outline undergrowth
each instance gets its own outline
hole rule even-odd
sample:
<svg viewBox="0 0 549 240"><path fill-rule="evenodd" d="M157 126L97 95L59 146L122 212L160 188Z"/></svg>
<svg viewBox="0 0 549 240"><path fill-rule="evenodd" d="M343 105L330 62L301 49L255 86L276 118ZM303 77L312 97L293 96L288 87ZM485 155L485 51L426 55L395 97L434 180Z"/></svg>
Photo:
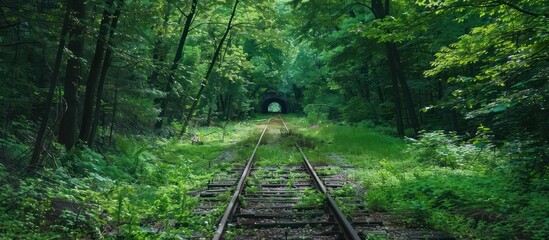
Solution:
<svg viewBox="0 0 549 240"><path fill-rule="evenodd" d="M520 150L516 144L508 143L498 146L491 142L490 130L481 126L474 138L464 139L454 133L448 133L440 131L424 132L416 139L403 140L389 136L384 127L376 127L367 122L353 125L326 123L312 126L304 119L289 117L289 121L293 129L298 129L296 133L311 139L318 144L305 150L310 160L318 164L351 165L357 167L348 174L368 190L365 196L367 206L374 211L388 212L398 217L405 226L412 228L428 228L446 232L461 239L549 239L549 181L543 171L534 167L524 168L528 160L534 162L543 155L535 155L536 151L523 145Z"/></svg>
<svg viewBox="0 0 549 240"><path fill-rule="evenodd" d="M25 168L31 149L27 127L11 135L3 133L0 144L0 239L71 239L78 238L135 239L154 238L169 239L211 235L215 230L215 223L224 210L221 206L210 214L202 215L192 214L199 201L192 193L203 188L214 175L231 169L235 165L242 166L255 146L262 123L267 119L261 118L249 122L230 124L222 128L207 128L191 129L192 134L200 137L201 145L186 141L141 137L116 136L114 145L99 152L80 146L68 152L54 144L49 145L48 162L45 169L29 177ZM344 170L367 190L363 197L371 210L391 213L408 227L437 229L463 239L549 239L549 183L545 169L536 168L536 162L544 161L542 153L548 148L512 142L493 144L488 129L481 127L474 137L465 139L455 134L439 131L425 132L417 139L402 140L389 136L385 127L377 127L367 122L351 125L320 122L312 127L306 119L286 116L291 132L268 138L264 141L278 141L278 145L260 148L258 163L264 166L299 163L301 159L298 150L282 151L282 147L299 144L313 163L343 166L355 166L354 170ZM312 205L323 200L312 192L309 197L302 199L304 205ZM340 195L347 195L354 189L342 189Z"/></svg>
<svg viewBox="0 0 549 240"><path fill-rule="evenodd" d="M0 239L73 239L77 238L136 239L150 238L159 239L187 238L193 236L210 236L215 230L217 220L224 210L222 205L210 214L202 215L192 214L199 201L193 192L204 188L209 180L217 173L230 168L234 164L246 160L238 159L232 149L246 148L245 138L257 131L254 122L230 123L223 128L206 128L190 129L193 133L201 136L201 146L186 140L117 136L112 148L97 152L80 145L69 152L61 154L55 163L31 176L26 176L26 171L20 168L26 163L15 165L12 161L25 159L29 143L19 140L15 136L3 138L0 144L0 152L4 156L0 164ZM263 118L254 121L263 122Z"/></svg>

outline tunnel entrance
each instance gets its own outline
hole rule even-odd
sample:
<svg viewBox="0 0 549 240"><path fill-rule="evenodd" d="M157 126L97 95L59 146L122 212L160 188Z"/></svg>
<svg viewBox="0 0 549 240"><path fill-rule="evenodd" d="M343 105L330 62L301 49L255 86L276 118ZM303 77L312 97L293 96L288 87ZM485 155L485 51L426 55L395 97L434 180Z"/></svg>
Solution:
<svg viewBox="0 0 549 240"><path fill-rule="evenodd" d="M288 112L288 103L285 97L275 92L270 92L263 94L261 97L261 103L260 107L261 113L265 114L270 113L282 113L284 114Z"/></svg>
<svg viewBox="0 0 549 240"><path fill-rule="evenodd" d="M269 104L268 108L268 112L271 113L280 113L281 111L281 106L280 104L276 102L271 102L273 103Z"/></svg>

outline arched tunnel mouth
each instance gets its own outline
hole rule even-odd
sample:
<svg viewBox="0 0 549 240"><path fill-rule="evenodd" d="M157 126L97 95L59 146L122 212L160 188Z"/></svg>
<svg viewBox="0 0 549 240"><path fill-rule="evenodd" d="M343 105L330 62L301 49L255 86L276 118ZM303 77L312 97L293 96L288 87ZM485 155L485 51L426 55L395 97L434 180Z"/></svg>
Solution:
<svg viewBox="0 0 549 240"><path fill-rule="evenodd" d="M263 114L274 113L279 113L286 114L288 111L288 104L283 99L277 98L271 98L264 100L261 106L261 111Z"/></svg>
<svg viewBox="0 0 549 240"><path fill-rule="evenodd" d="M268 108L268 112L271 113L280 113L281 111L281 106L280 104L276 102L271 102L273 103L269 104Z"/></svg>

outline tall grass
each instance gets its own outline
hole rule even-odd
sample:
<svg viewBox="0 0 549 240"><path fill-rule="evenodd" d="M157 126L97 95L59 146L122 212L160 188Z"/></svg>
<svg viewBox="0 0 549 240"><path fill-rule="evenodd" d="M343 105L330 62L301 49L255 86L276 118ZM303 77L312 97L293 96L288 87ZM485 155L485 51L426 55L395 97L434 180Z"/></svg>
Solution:
<svg viewBox="0 0 549 240"><path fill-rule="evenodd" d="M355 126L325 123L312 128L307 121L290 116L289 121L292 129L296 129L297 134L313 143L305 151L310 160L316 164L349 165L355 166L354 170L346 171L350 177L367 189L365 204L372 210L387 212L395 215L408 227L432 228L450 233L456 237L464 239L547 239L549 235L549 181L546 176L526 186L517 185L516 174L512 172L513 162L508 160L510 154L489 144L477 145L463 141L453 134L437 131L424 133L420 139L409 142L387 135L384 128L380 129L369 124L359 124Z"/></svg>
<svg viewBox="0 0 549 240"><path fill-rule="evenodd" d="M312 127L307 125L307 123L296 118L289 117L290 124L297 134L311 142L311 146L304 149L312 162L328 164L345 165L351 165L363 168L367 168L378 164L380 160L401 161L408 161L409 155L406 151L406 142L400 139L389 136L374 128L366 128L362 126L353 126L338 124L325 124Z"/></svg>

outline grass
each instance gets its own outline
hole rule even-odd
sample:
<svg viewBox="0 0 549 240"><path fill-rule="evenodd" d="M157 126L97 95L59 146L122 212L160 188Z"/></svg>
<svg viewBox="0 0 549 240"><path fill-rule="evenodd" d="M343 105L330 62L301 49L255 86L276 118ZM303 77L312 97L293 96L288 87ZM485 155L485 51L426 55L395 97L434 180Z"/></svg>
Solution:
<svg viewBox="0 0 549 240"><path fill-rule="evenodd" d="M12 175L0 164L0 219L0 239L27 239L120 238L143 239L161 237L152 233L160 230L162 236L168 239L197 235L210 236L215 229L215 224L225 208L221 200L212 214L194 215L193 211L198 204L199 199L192 193L205 187L208 181L218 173L224 172L236 165L241 166L247 158L239 158L239 152L251 152L250 143L260 129L256 125L265 122L266 118L259 118L245 122L230 123L222 128L208 127L188 130L201 137L201 145L193 144L187 140L116 136L116 149L100 154L84 147L78 148L68 154L61 160L63 167L43 170L37 177L22 178ZM227 196L219 196L222 200Z"/></svg>
<svg viewBox="0 0 549 240"><path fill-rule="evenodd" d="M425 134L423 138L409 142L387 135L385 128L374 127L369 124L350 125L326 123L313 127L302 118L291 116L286 118L297 137L306 140L308 145L304 150L310 161L316 164L327 164L341 166L353 165L355 170L345 170L351 178L360 183L367 191L364 198L368 207L373 210L391 213L399 218L407 227L432 228L449 233L456 237L466 239L547 239L549 235L549 203L549 182L546 176L526 185L518 184L521 177L520 173L512 172L513 165L505 151L495 148L484 150L466 142L455 140L454 136L438 131Z"/></svg>
<svg viewBox="0 0 549 240"><path fill-rule="evenodd" d="M255 165L263 167L275 167L285 165L298 165L302 162L301 157L296 149L289 151L286 147L278 145L270 145L268 146L263 146L258 149L256 155Z"/></svg>
<svg viewBox="0 0 549 240"><path fill-rule="evenodd" d="M354 126L334 124L329 123L312 127L302 118L295 116L290 116L285 118L293 132L306 144L299 145L305 145L304 150L310 161L314 163L338 165L351 165L363 168L370 168L372 164L376 164L381 159L389 159L392 161L402 161L406 160L410 157L406 152L406 144L403 140L389 136L378 131L380 129L369 129L358 126Z"/></svg>
<svg viewBox="0 0 549 240"><path fill-rule="evenodd" d="M242 166L252 152L267 115L246 122L229 124L222 128L201 128L189 130L201 137L202 145L193 144L189 141L128 137L116 137L116 150L100 154L85 148L78 148L59 160L63 167L43 170L37 176L23 178L12 174L0 163L0 238L14 239L112 238L111 234L124 238L155 238L143 229L161 229L167 238L180 236L211 235L215 228L215 223L224 210L222 201L212 214L199 216L192 213L199 200L190 193L202 188L218 173L226 172L235 166ZM387 129L366 124L354 126L327 123L313 128L302 118L288 115L287 120L292 133L268 137L264 140L279 144L259 147L257 164L264 167L298 164L302 161L298 151L285 148L299 143L313 164L327 164L339 166L355 166L354 170L335 168L326 173L344 171L368 191L363 197L371 210L391 212L410 227L427 227L449 232L460 239L549 239L549 181L547 177L526 178L511 159L512 153L494 148L483 151L471 144L453 139L442 132L433 132L412 143L386 135ZM304 203L315 204L320 198L313 194L308 198L304 198ZM9 149L25 149L24 143L10 142ZM347 195L354 189L342 189L340 195Z"/></svg>

